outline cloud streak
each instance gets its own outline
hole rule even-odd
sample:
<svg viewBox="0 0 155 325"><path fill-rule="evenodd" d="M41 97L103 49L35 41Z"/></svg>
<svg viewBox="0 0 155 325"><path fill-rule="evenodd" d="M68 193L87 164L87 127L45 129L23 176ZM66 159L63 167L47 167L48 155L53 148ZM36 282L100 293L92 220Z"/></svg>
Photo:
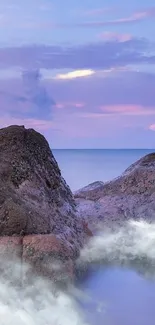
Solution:
<svg viewBox="0 0 155 325"><path fill-rule="evenodd" d="M98 37L98 38L103 40L104 41L110 41L123 42L127 42L131 40L133 39L131 38L133 38L131 34L124 33L124 35L122 32L122 34L114 32L109 32L108 31L101 33Z"/></svg>
<svg viewBox="0 0 155 325"><path fill-rule="evenodd" d="M67 79L71 80L77 78L81 78L91 76L96 73L94 72L96 71L90 70L74 70L76 71L72 71L64 74L60 74L56 75L55 79L65 80Z"/></svg>
<svg viewBox="0 0 155 325"><path fill-rule="evenodd" d="M42 79L41 86L45 89L48 96L54 95L56 104L50 106L46 112L46 101L41 101L35 110L31 100L31 93L30 98L28 102L25 91L25 85L22 81L22 79L11 79L7 81L0 80L0 97L1 105L0 109L8 111L19 117L20 113L24 117L46 118L47 120L53 116L57 116L58 112L62 113L62 109L66 114L74 112L97 113L114 114L121 115L127 112L134 115L134 111L139 111L139 114L143 113L141 109L145 108L146 115L150 115L152 110L155 108L155 74L151 73L138 72L130 70L113 69L107 73L98 71L93 75L86 78L60 79L58 80L54 78L46 79ZM34 94L31 88L32 94ZM8 89L12 89L9 92Z"/></svg>
<svg viewBox="0 0 155 325"><path fill-rule="evenodd" d="M118 40L110 42L96 42L77 46L73 45L69 46L44 46L46 45L35 46L31 45L27 46L4 48L0 48L0 69L6 69L19 66L23 69L31 70L34 69L62 69L85 70L104 69L131 64L136 64L146 63L155 64L155 55L149 53L151 45L146 39L139 39L133 38L125 42L119 42Z"/></svg>
<svg viewBox="0 0 155 325"><path fill-rule="evenodd" d="M72 27L93 28L108 26L113 26L123 24L129 24L139 22L148 19L154 19L155 15L155 7L153 7L146 10L136 12L130 15L129 16L111 20L103 21L93 21L81 22L73 25ZM61 26L62 25L58 26L61 27ZM67 25L66 26L67 28Z"/></svg>
<svg viewBox="0 0 155 325"><path fill-rule="evenodd" d="M43 106L38 108L35 114L32 118L30 102L20 102L12 97L3 106L2 95L6 100L5 91L11 88L12 95L25 97L25 88L22 79L10 79L7 81L0 80L0 89L2 89L0 95L1 106L0 107L0 126L5 126L11 124L24 124L28 127L32 127L45 134L49 140L53 142L55 147L63 148L68 147L73 148L78 147L117 147L118 143L116 137L112 134L120 134L120 140L124 133L129 136L131 129L136 128L135 135L142 134L143 130L153 135L148 126L152 124L155 116L155 75L146 73L131 71L116 71L111 73L112 77L106 77L96 74L87 78L80 78L60 80L52 79L42 80L42 85L46 90L48 94L53 93L57 104L52 108L53 116L46 118L42 113ZM140 142L136 141L135 145Z"/></svg>
<svg viewBox="0 0 155 325"><path fill-rule="evenodd" d="M83 14L86 17L90 19L89 21L85 19L82 21L81 20L73 23L72 22L68 23L61 21L55 21L53 14L53 8L48 4L44 6L40 0L39 3L39 7L36 1L33 3L26 3L22 7L22 10L19 1L16 7L12 9L13 14L4 6L6 11L6 15L4 15L0 21L3 27L8 27L9 22L11 23L10 26L12 28L19 28L27 30L28 29L43 29L47 30L52 29L52 30L57 29L61 29L84 28L100 28L106 26L115 26L125 24L132 24L147 20L148 19L154 19L155 15L155 7L148 8L138 11L136 11L127 16L114 19L105 20L98 20L92 21L92 18L100 16L110 12L114 10L114 8L101 8L84 11ZM16 22L15 16L16 10L19 14L18 25ZM50 16L46 16L45 13L47 14L51 11L51 20ZM37 10L38 16L34 17L36 13L36 8ZM30 9L31 7L32 14L30 14ZM24 15L27 13L27 16Z"/></svg>

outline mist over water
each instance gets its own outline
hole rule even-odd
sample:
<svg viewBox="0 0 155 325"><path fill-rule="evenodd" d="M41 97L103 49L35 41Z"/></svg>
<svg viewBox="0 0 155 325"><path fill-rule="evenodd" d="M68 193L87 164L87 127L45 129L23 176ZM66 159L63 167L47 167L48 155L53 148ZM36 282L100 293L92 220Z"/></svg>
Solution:
<svg viewBox="0 0 155 325"><path fill-rule="evenodd" d="M83 278L83 282L79 285L90 298L81 302L82 307L86 314L90 324L107 325L154 325L155 313L154 307L155 295L155 223L151 224L143 220L139 221L130 220L122 226L114 228L106 227L100 224L100 232L90 240L87 246L82 250L78 263L82 268L88 270L88 276Z"/></svg>
<svg viewBox="0 0 155 325"><path fill-rule="evenodd" d="M82 285L75 287L71 285L67 290L63 290L57 289L55 285L45 279L37 278L31 279L31 285L26 284L22 286L16 285L16 281L20 271L18 263L4 262L3 260L3 269L6 263L5 274L1 272L0 281L0 324L4 325L84 325L95 324L95 319L97 322L97 315L102 315L103 319L103 325L116 325L116 322L110 322L104 317L107 307L106 296L104 301L97 292L97 300L95 294L95 290L101 290L102 285L98 283L98 289L94 289L94 297L93 291L88 293ZM138 221L130 220L123 226L114 229L108 228L100 228L100 232L90 240L88 244L81 252L78 264L84 264L93 263L104 266L101 272L105 272L107 266L112 265L129 267L145 277L151 278L151 281L155 279L155 224L150 224L145 221ZM80 305L90 304L93 303L95 313L93 313L94 320L93 324L85 314L85 308ZM117 270L113 270L109 271L118 278L120 273L117 274ZM109 290L104 283L105 287L105 292ZM119 287L114 294L118 294ZM124 321L124 325L129 324ZM122 272L121 277L125 274ZM26 269L28 266L24 266Z"/></svg>
<svg viewBox="0 0 155 325"><path fill-rule="evenodd" d="M153 266L155 263L155 223L148 223L147 221L141 220L142 221L129 220L122 226L117 226L113 229L100 225L100 232L90 240L88 244L81 252L79 262L89 262L89 263L102 261L106 262L115 263L126 263L135 261L139 260L142 263L147 262Z"/></svg>
<svg viewBox="0 0 155 325"><path fill-rule="evenodd" d="M12 275L7 271L1 274L0 281L0 324L3 325L69 325L87 325L76 301L76 297L80 295L80 291L76 290L72 287L68 291L58 289L54 283L53 284L42 278L35 278L31 279L31 284L23 284L21 287L17 281L17 275L19 275L19 267L18 263L13 264L7 260L6 265L7 270L9 266L12 270ZM25 265L23 271L27 271L28 267Z"/></svg>

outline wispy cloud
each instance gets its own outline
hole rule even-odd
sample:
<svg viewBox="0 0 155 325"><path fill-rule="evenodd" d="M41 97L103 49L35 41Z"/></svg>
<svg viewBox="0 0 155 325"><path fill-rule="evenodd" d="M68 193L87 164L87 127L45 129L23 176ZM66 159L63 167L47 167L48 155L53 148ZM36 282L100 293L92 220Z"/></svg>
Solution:
<svg viewBox="0 0 155 325"><path fill-rule="evenodd" d="M72 108L79 108L83 109L86 105L85 103L79 102L60 102L56 104L55 107L59 109L66 109L71 107Z"/></svg>
<svg viewBox="0 0 155 325"><path fill-rule="evenodd" d="M98 38L103 40L104 41L110 41L125 42L132 40L132 38L133 38L131 34L123 33L122 34L114 32L105 31L105 32L99 34L98 37Z"/></svg>
<svg viewBox="0 0 155 325"><path fill-rule="evenodd" d="M85 113L79 113L79 117L80 116L87 119L100 119L100 118L104 119L109 117L109 116L113 117L124 116L141 116L139 117L146 116L155 116L155 107L146 107L135 105L124 105L122 106L114 105L112 106L103 106L102 109L103 112ZM151 130L155 131L155 124L149 126L150 130Z"/></svg>
<svg viewBox="0 0 155 325"><path fill-rule="evenodd" d="M43 45L37 46L29 46L5 48L0 48L0 68L5 69L19 66L23 69L31 70L36 68L45 69L58 69L81 70L110 69L108 68L119 66L124 66L130 64L140 64L145 62L154 64L155 60L155 55L149 53L151 44L145 39L138 39L134 38L126 42L120 42L116 41L110 42L96 42L77 46L73 45L69 46L47 46Z"/></svg>
<svg viewBox="0 0 155 325"><path fill-rule="evenodd" d="M21 79L16 80L10 79L7 81L0 80L0 89L1 113L5 109L13 113L14 117L21 115L27 117L43 118L47 120L53 116L57 115L58 111L71 112L77 110L77 112L97 112L95 113L121 114L134 112L134 108L137 112L143 113L141 108L145 107L146 114L150 115L155 107L155 94L154 90L155 86L155 74L151 73L145 73L124 69L115 69L105 74L98 71L93 75L88 78L78 78L61 80L57 81L55 78L47 79L42 79L42 86L50 97L53 93L56 103L54 106L50 106L47 111L43 101L37 106L26 100L25 87Z"/></svg>
<svg viewBox="0 0 155 325"><path fill-rule="evenodd" d="M131 105L123 104L125 105L120 105L104 106L104 105L99 107L100 110L103 111L104 114L117 115L117 114L122 115L129 115L133 116L138 115L142 116L143 115L155 115L155 106L153 107L147 107L147 110L145 106L139 105Z"/></svg>
<svg viewBox="0 0 155 325"><path fill-rule="evenodd" d="M123 24L128 24L132 23L137 22L148 19L154 19L155 15L155 7L153 7L142 11L138 11L126 17L123 17L116 19L101 21L91 21L81 22L74 25L76 27L83 27L90 28L116 25Z"/></svg>
<svg viewBox="0 0 155 325"><path fill-rule="evenodd" d="M147 115L154 114L155 108L155 94L154 90L155 84L155 74L124 70L125 71L117 70L110 72L110 76L105 77L104 75L96 73L95 75L87 79L83 78L78 78L71 81L68 80L57 82L55 80L47 81L47 88L51 83L51 87L56 99L57 103L66 109L74 109L76 105L69 105L72 103L84 103L84 106L80 110L80 112L98 113L115 114L122 115L126 113L129 114L145 114Z"/></svg>
<svg viewBox="0 0 155 325"><path fill-rule="evenodd" d="M41 15L42 11L48 12L48 7L40 5L40 6L32 4L34 5L29 6L27 5L21 9L20 4L18 8L19 14L18 25L16 22L15 15L9 16L11 15L6 15L3 17L4 21L2 20L3 26L4 24L8 27L9 21L11 28L32 29L42 29L40 30L47 29L61 29L84 28L100 28L106 26L113 26L123 24L128 24L137 23L149 19L154 19L155 15L155 7L147 8L143 10L134 12L127 16L113 19L92 20L92 17L103 15L107 12L111 12L111 8L89 10L85 12L86 16L91 19L89 20L84 19L82 22L81 20L74 23L68 23L61 21L60 22L55 20L53 14L51 19ZM29 11L30 6L33 14L33 15L28 14L25 16ZM35 13L36 7L38 12L38 16L36 16L36 11ZM50 7L51 14L53 13ZM36 19L33 18L35 14Z"/></svg>
<svg viewBox="0 0 155 325"><path fill-rule="evenodd" d="M150 129L148 130L155 131L155 124L151 124L148 128Z"/></svg>
<svg viewBox="0 0 155 325"><path fill-rule="evenodd" d="M148 125L152 125L155 117L155 94L154 90L155 84L155 74L144 73L132 71L116 71L111 73L112 77L103 77L103 75L97 73L89 78L80 78L60 80L59 82L55 79L42 80L42 85L46 90L48 94L53 93L57 103L53 108L53 116L43 116L44 105L37 107L35 114L31 105L27 102L18 101L18 94L23 98L25 89L22 80L16 79L17 80L10 79L7 81L0 80L0 88L3 93L3 99L5 99L9 88L14 98L11 97L8 102L4 102L0 92L0 113L1 117L0 122L0 126L5 126L11 124L19 124L34 128L46 135L48 139L54 141L54 145L60 147L73 147L110 146L106 141L110 141L112 147L116 138L111 136L111 132L122 133L125 125L140 126L142 131L146 127L149 134Z"/></svg>

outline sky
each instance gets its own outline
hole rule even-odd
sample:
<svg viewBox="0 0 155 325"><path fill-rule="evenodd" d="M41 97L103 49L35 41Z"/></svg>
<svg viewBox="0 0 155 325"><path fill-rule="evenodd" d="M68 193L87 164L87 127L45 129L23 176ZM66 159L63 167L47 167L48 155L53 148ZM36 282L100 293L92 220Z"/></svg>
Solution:
<svg viewBox="0 0 155 325"><path fill-rule="evenodd" d="M0 0L0 128L13 124L24 125L29 128L33 128L45 135L52 148L93 148L155 148L155 0L132 0L128 1L120 0L33 0Z"/></svg>

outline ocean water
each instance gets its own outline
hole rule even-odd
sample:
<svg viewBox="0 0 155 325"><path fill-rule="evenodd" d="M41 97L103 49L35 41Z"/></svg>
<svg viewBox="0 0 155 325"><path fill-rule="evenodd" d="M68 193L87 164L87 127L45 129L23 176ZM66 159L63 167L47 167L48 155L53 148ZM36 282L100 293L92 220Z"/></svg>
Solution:
<svg viewBox="0 0 155 325"><path fill-rule="evenodd" d="M145 155L149 153L153 152L153 150L147 149L127 150L129 149L113 150L102 149L100 150L75 150L71 149L61 150L53 150L53 153L58 163L61 170L63 176L70 187L73 191L77 190L82 187L87 185L92 182L100 180L101 181L107 181L112 179L118 176L131 164Z"/></svg>

